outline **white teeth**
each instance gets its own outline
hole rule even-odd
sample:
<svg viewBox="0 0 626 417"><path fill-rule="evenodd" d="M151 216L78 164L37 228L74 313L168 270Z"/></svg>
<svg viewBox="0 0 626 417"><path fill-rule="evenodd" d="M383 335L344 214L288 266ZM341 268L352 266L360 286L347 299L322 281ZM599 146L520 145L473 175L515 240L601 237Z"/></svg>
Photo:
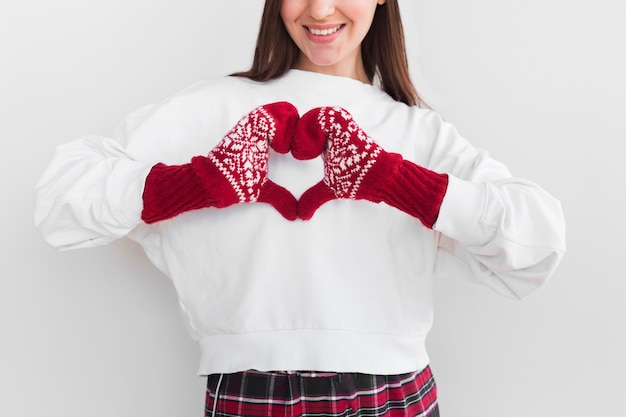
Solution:
<svg viewBox="0 0 626 417"><path fill-rule="evenodd" d="M334 28L326 29L317 29L309 27L306 28L314 35L320 36L324 36L332 34L338 31L341 27L341 25Z"/></svg>

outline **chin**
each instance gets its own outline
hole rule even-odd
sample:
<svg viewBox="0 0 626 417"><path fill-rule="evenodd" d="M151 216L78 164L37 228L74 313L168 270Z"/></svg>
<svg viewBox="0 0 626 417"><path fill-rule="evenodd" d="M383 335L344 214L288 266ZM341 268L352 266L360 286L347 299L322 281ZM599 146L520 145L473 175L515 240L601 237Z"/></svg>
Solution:
<svg viewBox="0 0 626 417"><path fill-rule="evenodd" d="M334 67L341 67L341 60L339 57L332 55L334 56L313 56L308 59L309 63L308 64L314 67L318 67L322 69L326 69L330 70Z"/></svg>

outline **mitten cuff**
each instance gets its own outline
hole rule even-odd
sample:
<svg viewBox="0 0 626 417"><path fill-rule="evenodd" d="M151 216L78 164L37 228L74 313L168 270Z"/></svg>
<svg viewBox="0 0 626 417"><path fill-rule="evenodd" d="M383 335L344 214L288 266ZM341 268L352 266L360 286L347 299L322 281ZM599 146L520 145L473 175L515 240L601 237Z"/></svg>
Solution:
<svg viewBox="0 0 626 417"><path fill-rule="evenodd" d="M377 185L382 201L417 218L428 228L432 228L437 219L442 202L447 190L448 182L448 174L440 174L403 159L400 161L400 155L388 153L388 157L377 162L374 168L387 171L384 180ZM394 160L398 162L393 164L386 163ZM384 162L379 167L379 162Z"/></svg>
<svg viewBox="0 0 626 417"><path fill-rule="evenodd" d="M143 194L143 203L142 220L147 223L152 223L174 217L184 212L211 206L221 206L214 198L222 193L233 194L225 187L218 187L218 178L224 176L211 164L206 162L206 157L201 156L193 158L192 163L182 165L170 166L163 164L156 164L147 176ZM221 195L220 200L227 200L226 196ZM198 172L198 165L202 166L202 172Z"/></svg>

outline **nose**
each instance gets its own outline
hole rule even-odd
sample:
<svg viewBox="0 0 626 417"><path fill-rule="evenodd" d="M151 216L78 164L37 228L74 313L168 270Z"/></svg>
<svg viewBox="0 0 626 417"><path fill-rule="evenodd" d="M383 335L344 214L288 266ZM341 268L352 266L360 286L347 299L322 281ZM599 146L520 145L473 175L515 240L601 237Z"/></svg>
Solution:
<svg viewBox="0 0 626 417"><path fill-rule="evenodd" d="M322 20L327 17L333 15L335 12L335 0L310 0L307 10L308 14L313 18L317 20Z"/></svg>

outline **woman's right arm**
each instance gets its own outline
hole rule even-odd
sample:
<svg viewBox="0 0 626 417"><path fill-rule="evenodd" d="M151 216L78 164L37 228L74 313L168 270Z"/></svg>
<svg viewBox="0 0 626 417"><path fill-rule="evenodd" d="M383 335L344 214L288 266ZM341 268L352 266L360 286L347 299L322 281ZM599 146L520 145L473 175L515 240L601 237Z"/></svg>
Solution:
<svg viewBox="0 0 626 417"><path fill-rule="evenodd" d="M154 163L167 159L170 148L169 139L158 107L151 106L140 109L129 116L123 124L117 139L91 136L83 137L58 147L50 163L37 184L35 196L35 223L48 243L59 249L70 249L102 245L124 236L141 222L142 195L146 178ZM128 141L128 147L120 144Z"/></svg>

